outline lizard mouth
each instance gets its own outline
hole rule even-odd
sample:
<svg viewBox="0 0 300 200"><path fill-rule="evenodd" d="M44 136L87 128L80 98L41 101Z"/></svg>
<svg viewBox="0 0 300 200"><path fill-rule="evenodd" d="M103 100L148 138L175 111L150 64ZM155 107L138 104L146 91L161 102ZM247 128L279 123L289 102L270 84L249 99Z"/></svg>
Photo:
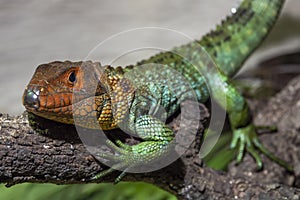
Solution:
<svg viewBox="0 0 300 200"><path fill-rule="evenodd" d="M73 121L72 104L72 95L67 93L50 95L41 94L41 90L43 91L41 87L34 85L36 86L28 86L25 90L22 98L23 104L28 112L32 113L41 117L60 122L63 122L68 124L72 124L74 120Z"/></svg>
<svg viewBox="0 0 300 200"><path fill-rule="evenodd" d="M34 85L32 86L28 86L25 90L22 98L23 104L28 111L35 113L45 112L46 113L52 113L63 115L63 114L68 115L72 114L72 105L73 101L72 97L73 97L72 93L66 93L46 94L42 94L45 93L45 89L40 86Z"/></svg>
<svg viewBox="0 0 300 200"><path fill-rule="evenodd" d="M78 93L63 91L65 92L50 92L42 86L34 84L29 84L25 90L22 98L23 104L28 112L32 113L41 117L49 119L55 121L62 122L68 124L74 124L74 117L83 117L91 115L96 118L96 114L91 112L96 111L96 108L99 107L101 113L101 105L109 100L105 95L98 96L98 100L96 102L94 96L84 93L76 94Z"/></svg>

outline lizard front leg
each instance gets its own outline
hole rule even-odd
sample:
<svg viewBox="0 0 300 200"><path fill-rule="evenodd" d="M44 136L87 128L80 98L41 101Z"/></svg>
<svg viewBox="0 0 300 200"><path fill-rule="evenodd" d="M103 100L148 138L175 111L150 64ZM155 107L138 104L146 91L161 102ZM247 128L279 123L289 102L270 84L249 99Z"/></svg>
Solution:
<svg viewBox="0 0 300 200"><path fill-rule="evenodd" d="M98 156L112 160L115 164L109 169L100 173L93 177L93 179L97 179L102 177L114 170L124 170L117 178L115 182L119 182L121 179L130 168L140 167L142 165L148 165L165 155L167 155L168 151L171 147L171 142L174 138L174 134L172 130L160 120L152 116L148 115L144 115L139 117L138 118L134 125L136 133L143 141L138 144L132 146L125 144L120 141L116 141L117 145L108 140L107 144L115 151L114 155L103 154L99 154Z"/></svg>

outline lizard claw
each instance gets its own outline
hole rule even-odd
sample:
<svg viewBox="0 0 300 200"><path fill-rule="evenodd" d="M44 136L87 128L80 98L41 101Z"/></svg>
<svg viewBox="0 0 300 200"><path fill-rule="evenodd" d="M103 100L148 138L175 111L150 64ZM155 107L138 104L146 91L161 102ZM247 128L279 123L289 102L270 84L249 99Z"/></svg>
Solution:
<svg viewBox="0 0 300 200"><path fill-rule="evenodd" d="M97 180L111 173L117 169L115 168L122 168L124 164L125 163L120 163L118 164L113 166L108 169L101 172L92 177L90 180ZM129 168L129 167L127 168L119 174L117 178L115 179L114 184L116 184L121 181L121 180L126 174L126 173Z"/></svg>
<svg viewBox="0 0 300 200"><path fill-rule="evenodd" d="M103 159L103 158L116 163L117 164L113 164L110 168L99 173L92 177L90 180L97 180L116 170L122 170L122 172L115 180L115 184L119 182L125 175L129 168L129 162L126 161L129 159L127 159L131 152L131 146L123 143L119 140L116 141L116 144L109 140L107 140L106 143L109 147L115 151L115 154L101 153L97 153L97 157ZM124 170L125 166L127 168Z"/></svg>
<svg viewBox="0 0 300 200"><path fill-rule="evenodd" d="M285 168L289 171L293 171L293 167L289 165L284 161L277 157L266 149L260 142L256 133L256 129L253 124L248 125L248 126L234 130L233 133L233 137L230 146L230 148L238 148L237 163L241 163L245 151L249 152L256 162L259 170L262 169L263 165L262 159L259 155L258 151L260 151L261 152L281 166ZM239 147L238 145L239 142Z"/></svg>

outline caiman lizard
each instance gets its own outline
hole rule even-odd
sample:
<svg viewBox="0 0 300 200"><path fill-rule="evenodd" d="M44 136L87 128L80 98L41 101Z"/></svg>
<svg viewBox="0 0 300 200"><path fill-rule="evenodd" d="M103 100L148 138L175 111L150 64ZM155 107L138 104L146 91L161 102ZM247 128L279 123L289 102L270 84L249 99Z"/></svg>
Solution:
<svg viewBox="0 0 300 200"><path fill-rule="evenodd" d="M234 76L251 53L259 46L270 31L280 13L284 0L243 0L237 9L212 31L201 38L166 52L162 52L134 65L123 67L102 66L98 63L84 62L57 61L39 65L23 95L23 103L28 111L44 118L67 124L74 124L74 118L77 118L76 125L91 129L111 130L121 127L135 134L143 140L139 144L130 145L117 141L116 144L108 142L109 146L115 150L118 154L107 156L112 158L116 163L113 168L126 171L131 167L149 163L168 152L168 147L176 135L156 113L156 108L162 105L168 118L180 108L180 103L189 98L193 91L199 102L206 102L210 95L227 112L233 135L230 147L238 149L237 162L241 161L245 151L249 152L255 159L259 168L263 167L259 152L264 153L280 163L285 163L269 153L259 141L256 133L257 129L253 123L248 104L244 98L231 83L230 78ZM149 64L143 74L153 79L154 83L146 82L143 76L135 75L125 78L125 74L143 64ZM171 73L171 69L179 72L189 84L192 90L188 89L182 81L183 79L174 77L166 84L158 80ZM217 67L218 73L211 69L211 64L201 56L203 49L208 53ZM99 178L112 171L111 167L94 178ZM162 68L150 67L155 64L160 64ZM97 85L95 90L88 85ZM132 82L140 86L135 89ZM81 93L74 98L75 91ZM96 115L98 124L93 123ZM187 61L193 59L193 64ZM124 173L122 173L117 180L121 178Z"/></svg>

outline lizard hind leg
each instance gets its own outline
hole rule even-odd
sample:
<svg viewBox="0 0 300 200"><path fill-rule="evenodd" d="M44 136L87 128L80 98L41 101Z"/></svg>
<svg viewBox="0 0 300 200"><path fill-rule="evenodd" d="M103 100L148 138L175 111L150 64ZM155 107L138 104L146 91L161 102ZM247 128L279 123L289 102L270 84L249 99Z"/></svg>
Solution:
<svg viewBox="0 0 300 200"><path fill-rule="evenodd" d="M255 160L259 169L262 169L263 163L259 153L263 153L274 161L278 164L284 167L291 172L292 168L287 163L270 153L261 143L257 135L257 129L254 125L252 119L250 110L246 100L238 91L226 76L220 72L218 73L210 73L209 69L204 69L209 72L205 75L208 84L212 93L212 97L217 101L219 105L225 109L228 114L229 119L231 127L233 133L233 137L230 146L232 148L237 148L238 151L237 156L237 162L240 163L246 150Z"/></svg>

